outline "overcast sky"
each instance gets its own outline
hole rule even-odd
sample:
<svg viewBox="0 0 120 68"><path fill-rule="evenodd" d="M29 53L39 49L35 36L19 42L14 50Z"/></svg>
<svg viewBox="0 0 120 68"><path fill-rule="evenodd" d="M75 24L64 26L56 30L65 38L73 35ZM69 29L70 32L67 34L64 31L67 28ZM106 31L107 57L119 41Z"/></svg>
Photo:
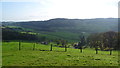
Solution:
<svg viewBox="0 0 120 68"><path fill-rule="evenodd" d="M17 0L17 2L14 0L2 0L0 3L1 5L2 3L2 11L1 10L0 13L2 12L2 17L2 21L25 21L42 20L46 20L54 18L68 18L73 19L77 18L78 19L99 18L117 18L118 16L118 4L119 0L25 0L27 1L23 0Z"/></svg>

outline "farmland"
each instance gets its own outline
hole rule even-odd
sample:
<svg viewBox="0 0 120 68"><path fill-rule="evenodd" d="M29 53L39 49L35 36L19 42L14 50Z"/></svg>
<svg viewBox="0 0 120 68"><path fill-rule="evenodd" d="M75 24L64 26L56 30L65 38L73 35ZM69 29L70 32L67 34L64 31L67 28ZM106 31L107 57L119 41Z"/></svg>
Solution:
<svg viewBox="0 0 120 68"><path fill-rule="evenodd" d="M63 51L66 49L62 48L53 46L53 50L52 51L48 51L50 50L50 44L48 45L44 45L39 43L27 42L21 42L21 50L19 50L19 42L15 41L17 42L13 41L15 42L3 42L2 45L2 65L5 66L118 66L119 61L118 60L118 51L112 51L112 55L109 54L109 51L98 51L98 54L95 53L95 49L91 48L92 49L88 48L82 50L84 51L81 53L79 49L69 48L67 48L67 52ZM33 45L35 44L35 45L35 49L33 51Z"/></svg>

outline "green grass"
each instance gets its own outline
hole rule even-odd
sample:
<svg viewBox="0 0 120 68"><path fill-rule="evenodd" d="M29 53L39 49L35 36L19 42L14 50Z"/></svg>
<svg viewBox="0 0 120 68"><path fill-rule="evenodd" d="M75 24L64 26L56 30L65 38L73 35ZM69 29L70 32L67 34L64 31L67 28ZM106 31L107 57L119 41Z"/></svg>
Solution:
<svg viewBox="0 0 120 68"><path fill-rule="evenodd" d="M5 66L118 66L118 51L113 51L111 56L110 54L109 56L109 51L99 51L98 54L95 54L95 50L93 49L87 48L83 50L83 54L82 52L81 54L79 49L68 48L66 53L65 51L64 53L64 48L54 47L53 46L53 51L49 51L50 49L50 45L46 45L38 44L35 45L36 47L34 51L33 52L33 47L34 43L30 43L24 42L21 43L21 49L19 52L18 48L18 44L20 43L16 42L3 42L2 45L2 51L3 49L2 56L2 62L3 60L2 65Z"/></svg>
<svg viewBox="0 0 120 68"><path fill-rule="evenodd" d="M24 31L20 33L25 33L32 34L36 35L38 33L32 32L27 32Z"/></svg>
<svg viewBox="0 0 120 68"><path fill-rule="evenodd" d="M39 32L40 34L40 36L44 36L48 39L62 39L66 40L70 42L77 42L79 39L80 33L75 33L62 31L52 32L48 32L43 31Z"/></svg>

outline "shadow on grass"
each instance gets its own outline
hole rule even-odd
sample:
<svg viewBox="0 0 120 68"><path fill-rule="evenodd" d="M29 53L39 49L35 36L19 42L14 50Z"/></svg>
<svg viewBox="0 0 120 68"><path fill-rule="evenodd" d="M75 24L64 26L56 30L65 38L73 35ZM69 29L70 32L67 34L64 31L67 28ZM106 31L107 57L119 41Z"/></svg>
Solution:
<svg viewBox="0 0 120 68"><path fill-rule="evenodd" d="M35 49L35 51L50 51L52 50L48 50L40 49ZM53 50L51 51L58 52L67 52L65 51L61 51Z"/></svg>
<svg viewBox="0 0 120 68"><path fill-rule="evenodd" d="M49 50L43 50L39 49L39 51L51 51Z"/></svg>

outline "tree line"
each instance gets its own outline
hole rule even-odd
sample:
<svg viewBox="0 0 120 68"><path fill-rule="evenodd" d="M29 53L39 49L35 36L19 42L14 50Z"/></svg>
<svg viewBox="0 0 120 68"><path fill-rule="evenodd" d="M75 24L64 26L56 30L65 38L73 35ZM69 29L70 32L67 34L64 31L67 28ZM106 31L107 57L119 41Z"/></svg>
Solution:
<svg viewBox="0 0 120 68"><path fill-rule="evenodd" d="M47 38L46 37L42 36L40 36L33 34L26 33L22 33L18 31L16 31L8 27L4 27L6 28L2 28L2 40L22 40L31 41L35 41L40 40L38 41L43 41Z"/></svg>
<svg viewBox="0 0 120 68"><path fill-rule="evenodd" d="M81 49L84 48L82 47L86 45L90 47L91 48L93 48L103 50L119 50L120 48L119 47L119 43L117 42L120 42L119 38L120 39L119 33L120 34L119 32L110 31L102 33L97 33L89 35L85 40L85 38L83 35L80 39L80 41L77 46L74 47Z"/></svg>

